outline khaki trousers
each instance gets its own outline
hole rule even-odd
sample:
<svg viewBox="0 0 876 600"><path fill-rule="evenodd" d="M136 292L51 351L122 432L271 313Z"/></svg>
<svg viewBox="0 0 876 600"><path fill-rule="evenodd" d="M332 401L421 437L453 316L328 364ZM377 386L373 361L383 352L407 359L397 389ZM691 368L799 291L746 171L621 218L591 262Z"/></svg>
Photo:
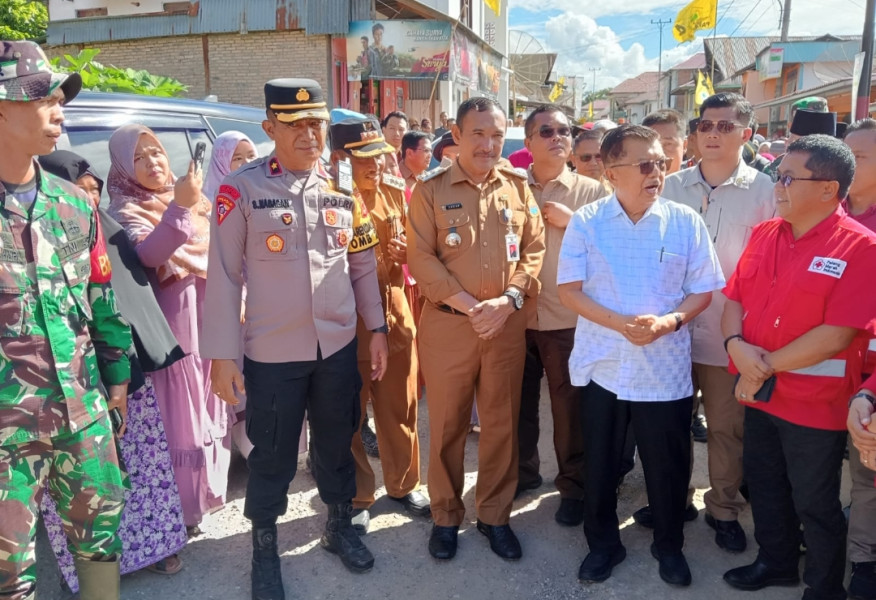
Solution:
<svg viewBox="0 0 876 600"><path fill-rule="evenodd" d="M427 303L420 321L418 344L426 383L430 422L430 454L428 482L434 524L442 526L459 526L462 522L465 511L462 496L464 481L464 453L473 400L476 393L481 431L478 444L478 477L476 487L476 512L479 519L488 525L506 525L509 521L518 475L518 423L523 367L525 359L525 317L522 311L516 311L509 316L502 332L495 339L482 341L472 328L468 317L444 312Z"/></svg>
<svg viewBox="0 0 876 600"><path fill-rule="evenodd" d="M743 430L744 408L734 397L735 375L730 374L727 368L693 363L694 388L702 391L702 400L708 425L708 466L711 489L705 493L704 499L707 510L716 520L735 521L746 502L738 491L743 479L742 457L743 453ZM689 488L688 505L692 502L693 488Z"/></svg>
<svg viewBox="0 0 876 600"><path fill-rule="evenodd" d="M352 440L352 450L356 467L356 495L353 501L354 508L368 508L374 503L376 486L375 477L364 448L361 436L361 426L367 418L366 403L371 400L380 452L380 460L388 496L400 498L417 489L420 483L420 461L417 425L417 367L412 345L389 356L387 370L381 381L372 381L370 361L358 361L358 370L363 383L360 394L361 420Z"/></svg>
<svg viewBox="0 0 876 600"><path fill-rule="evenodd" d="M851 510L848 528L848 559L852 562L869 562L876 561L876 483L876 471L869 469L862 464L859 452L849 439L849 467L852 480L851 495Z"/></svg>

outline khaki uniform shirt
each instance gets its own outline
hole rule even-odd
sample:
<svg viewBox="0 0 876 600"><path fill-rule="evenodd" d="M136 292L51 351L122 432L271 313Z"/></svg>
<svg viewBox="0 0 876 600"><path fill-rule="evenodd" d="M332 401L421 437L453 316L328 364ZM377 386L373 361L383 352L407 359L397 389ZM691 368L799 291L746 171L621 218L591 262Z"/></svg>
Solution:
<svg viewBox="0 0 876 600"><path fill-rule="evenodd" d="M557 269L560 250L565 230L545 222L545 244L546 248L539 278L541 289L537 298L525 304L527 315L527 328L545 331L564 329L575 329L577 322L577 314L563 306L559 299L557 281ZM528 171L528 184L540 209L544 208L545 202L552 202L566 206L573 211L606 195L603 187L598 181L573 173L567 168L554 180L542 185L534 183L531 165Z"/></svg>
<svg viewBox="0 0 876 600"><path fill-rule="evenodd" d="M526 175L504 166L495 167L481 187L473 183L456 161L450 167L437 170L434 175L416 184L410 201L408 225L408 258L410 271L419 284L423 295L434 304L442 303L448 298L464 291L480 301L500 297L512 284L532 299L539 293L538 277L544 253L544 225L537 205L526 183ZM511 231L518 236L520 261L507 261L505 239L510 226ZM460 235L461 243L455 246L448 244L450 233ZM510 224L503 223L502 208L511 209Z"/></svg>
<svg viewBox="0 0 876 600"><path fill-rule="evenodd" d="M725 279L730 278L749 239L754 226L773 217L775 213L775 204L773 194L773 184L770 178L741 162L729 179L714 189L704 180L698 165L667 176L662 196L688 206L699 212L705 222L711 238L715 246ZM692 362L714 366L728 366L728 356L723 347L724 337L721 328L721 320L726 300L724 294L715 292L708 308L694 319L693 325Z"/></svg>
<svg viewBox="0 0 876 600"><path fill-rule="evenodd" d="M357 310L370 330L384 325L373 247L377 242L373 227L355 200L332 190L326 174L318 169L296 173L286 171L274 155L254 161L225 178L217 194L212 220L203 338L200 350L203 357L218 359L238 359L241 353L258 362L272 363L316 360L318 347L323 357L330 356L350 343L356 334ZM244 259L246 263L246 335L242 353L240 313Z"/></svg>
<svg viewBox="0 0 876 600"><path fill-rule="evenodd" d="M377 275L386 322L389 330L387 338L390 354L402 351L410 352L415 334L414 320L404 292L404 276L402 265L393 262L388 253L389 242L393 236L393 219L399 229L398 233L402 233L406 222L404 194L404 182L397 177L385 174L381 185L375 197L373 206L365 204L378 236L379 244L374 249L377 265ZM371 360L369 346L372 333L360 316L358 321L357 334L359 360Z"/></svg>

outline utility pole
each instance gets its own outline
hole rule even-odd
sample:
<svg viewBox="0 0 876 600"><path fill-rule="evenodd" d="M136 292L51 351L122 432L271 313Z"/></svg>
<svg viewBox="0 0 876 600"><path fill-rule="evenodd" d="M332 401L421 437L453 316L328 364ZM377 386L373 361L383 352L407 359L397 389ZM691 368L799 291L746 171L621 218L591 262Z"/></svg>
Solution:
<svg viewBox="0 0 876 600"><path fill-rule="evenodd" d="M599 67L592 67L588 69L593 73L593 86L591 92L591 99L590 104L593 105L594 97L597 90L596 85L596 73L602 69Z"/></svg>
<svg viewBox="0 0 876 600"><path fill-rule="evenodd" d="M669 19L665 20L655 20L651 19L651 25L658 25L660 33L659 38L658 74L657 91L657 109L662 108L661 81L662 79L662 49L663 29L666 24L671 24L673 21Z"/></svg>
<svg viewBox="0 0 876 600"><path fill-rule="evenodd" d="M790 22L791 4L791 0L784 0L784 6L782 10L782 19L781 36L780 40L784 42L788 40Z"/></svg>
<svg viewBox="0 0 876 600"><path fill-rule="evenodd" d="M874 45L874 31L876 31L876 0L867 0L862 43L862 50L864 54L863 66L860 77L856 101L856 118L861 119L869 116L869 108L870 102Z"/></svg>

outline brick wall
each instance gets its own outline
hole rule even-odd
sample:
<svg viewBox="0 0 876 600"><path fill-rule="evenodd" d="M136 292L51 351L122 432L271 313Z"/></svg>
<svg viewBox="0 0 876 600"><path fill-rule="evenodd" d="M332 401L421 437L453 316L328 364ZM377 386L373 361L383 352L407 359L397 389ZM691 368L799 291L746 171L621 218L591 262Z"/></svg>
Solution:
<svg viewBox="0 0 876 600"><path fill-rule="evenodd" d="M241 34L211 34L207 35L210 79L209 93L216 94L220 101L264 107L263 85L269 79L281 77L305 77L317 80L328 93L330 46L330 36L306 36L303 31L278 31ZM188 97L201 98L207 94L203 40L202 36L176 36L70 46L46 47L46 53L51 57L76 53L83 47L95 47L101 50L97 61L123 68L147 69L151 74L170 76L189 86Z"/></svg>

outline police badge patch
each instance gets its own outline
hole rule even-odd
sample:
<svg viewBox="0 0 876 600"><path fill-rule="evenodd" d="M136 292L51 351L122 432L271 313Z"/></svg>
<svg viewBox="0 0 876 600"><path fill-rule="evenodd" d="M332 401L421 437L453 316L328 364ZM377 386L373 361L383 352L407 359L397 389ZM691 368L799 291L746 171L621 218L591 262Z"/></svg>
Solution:
<svg viewBox="0 0 876 600"><path fill-rule="evenodd" d="M326 210L324 214L325 216L325 223L330 226L333 226L337 224L338 216L336 210Z"/></svg>
<svg viewBox="0 0 876 600"><path fill-rule="evenodd" d="M290 213L282 213L281 218L282 222L286 225L290 225L293 221L293 215Z"/></svg>
<svg viewBox="0 0 876 600"><path fill-rule="evenodd" d="M225 219L236 206L235 202L229 198L223 195L219 195L216 199L216 203L217 225L221 225Z"/></svg>
<svg viewBox="0 0 876 600"><path fill-rule="evenodd" d="M282 252L285 246L285 242L282 237L276 234L271 234L266 240L266 245L269 251L273 253L278 253Z"/></svg>

